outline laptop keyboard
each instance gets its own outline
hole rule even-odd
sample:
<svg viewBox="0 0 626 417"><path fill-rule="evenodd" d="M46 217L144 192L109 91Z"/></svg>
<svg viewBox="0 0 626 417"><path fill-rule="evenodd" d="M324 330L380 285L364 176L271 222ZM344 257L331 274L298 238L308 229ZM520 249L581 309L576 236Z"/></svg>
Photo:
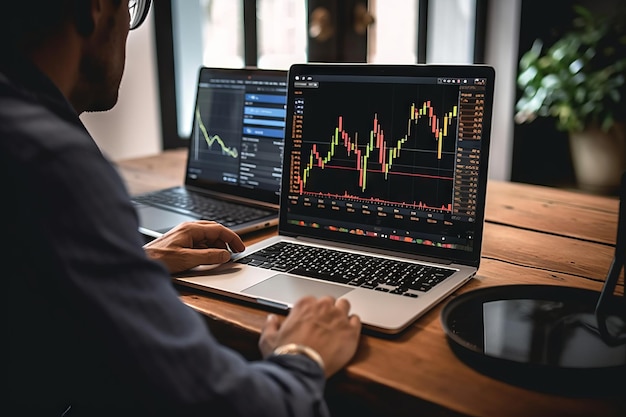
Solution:
<svg viewBox="0 0 626 417"><path fill-rule="evenodd" d="M244 223L270 215L271 211L218 200L203 195L191 193L182 188L173 188L153 193L148 193L133 197L134 202L170 209L185 214L195 215L203 219L215 221L229 227Z"/></svg>
<svg viewBox="0 0 626 417"><path fill-rule="evenodd" d="M456 270L388 259L286 242L279 242L240 259L235 262L313 278L412 297L417 297L420 292L426 292L453 274Z"/></svg>

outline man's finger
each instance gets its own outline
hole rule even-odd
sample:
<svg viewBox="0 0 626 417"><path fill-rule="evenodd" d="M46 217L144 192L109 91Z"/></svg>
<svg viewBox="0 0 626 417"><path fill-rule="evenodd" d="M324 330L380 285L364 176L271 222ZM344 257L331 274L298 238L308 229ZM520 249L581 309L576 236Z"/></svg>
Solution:
<svg viewBox="0 0 626 417"><path fill-rule="evenodd" d="M209 264L217 264L224 263L230 260L231 254L228 250L211 248L209 249L196 250L197 256L203 259L202 263Z"/></svg>

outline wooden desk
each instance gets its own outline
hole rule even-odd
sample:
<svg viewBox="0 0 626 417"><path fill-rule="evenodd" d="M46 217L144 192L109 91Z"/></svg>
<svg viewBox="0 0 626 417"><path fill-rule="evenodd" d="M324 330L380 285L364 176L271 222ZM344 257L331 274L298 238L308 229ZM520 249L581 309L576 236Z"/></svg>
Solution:
<svg viewBox="0 0 626 417"><path fill-rule="evenodd" d="M620 395L553 395L508 384L481 374L458 359L447 343L439 317L444 302L421 318L398 338L388 339L364 335L355 357L346 369L329 380L327 390L329 402L337 415L436 416L621 416L626 416L626 399L623 388ZM517 183L490 181L488 188L485 233L482 262L476 278L456 292L453 296L475 289L494 285L531 283L535 284L560 285L600 290L614 253L619 203L617 199ZM267 312L254 307L181 289L181 299L190 306L205 315L212 330L222 342L235 348L251 359L258 358L256 342ZM132 194L182 183L186 150L174 150L157 156L121 161L118 165ZM248 245L277 232L273 230L244 238ZM623 295L623 272L617 290ZM616 383L626 388L626 376Z"/></svg>

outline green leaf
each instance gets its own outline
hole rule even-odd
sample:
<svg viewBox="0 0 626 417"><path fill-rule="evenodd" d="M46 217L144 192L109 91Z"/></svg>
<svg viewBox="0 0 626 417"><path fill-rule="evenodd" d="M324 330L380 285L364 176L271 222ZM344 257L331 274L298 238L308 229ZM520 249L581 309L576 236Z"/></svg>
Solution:
<svg viewBox="0 0 626 417"><path fill-rule="evenodd" d="M516 104L517 113L515 119L517 123L531 122L536 117L555 117L560 130L582 130L587 124L597 123L608 126L615 121L626 121L626 4L622 4L607 15L596 15L580 5L574 5L576 16L569 31L550 46L537 39L529 50L520 57L517 86L521 91L521 96Z"/></svg>
<svg viewBox="0 0 626 417"><path fill-rule="evenodd" d="M532 66L530 66L525 70L520 73L518 77L518 83L520 86L524 86L529 83L537 76L538 72L536 67Z"/></svg>
<svg viewBox="0 0 626 417"><path fill-rule="evenodd" d="M541 87L548 91L559 85L560 85L561 81L559 77L553 74L550 74L546 76L541 80Z"/></svg>

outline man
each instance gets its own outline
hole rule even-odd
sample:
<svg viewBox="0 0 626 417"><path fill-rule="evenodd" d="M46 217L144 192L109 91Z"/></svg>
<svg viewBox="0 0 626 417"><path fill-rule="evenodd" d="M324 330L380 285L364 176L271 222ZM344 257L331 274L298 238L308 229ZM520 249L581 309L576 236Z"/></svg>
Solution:
<svg viewBox="0 0 626 417"><path fill-rule="evenodd" d="M14 415L96 415L173 416L206 415L304 416L328 414L323 395L325 379L341 369L355 354L361 327L360 318L349 314L349 304L344 300L306 298L297 303L286 318L269 315L258 343L264 360L250 362L215 341L199 315L180 302L169 275L202 264L227 262L230 252L245 249L237 234L213 222L186 223L142 248L137 218L121 179L101 153L79 119L81 112L109 110L116 102L125 59L125 47L129 29L140 23L142 14L130 21L128 0L19 0L2 3L0 17L0 157L5 243L2 251L4 292L4 339L8 349L3 367L5 400L2 409ZM130 1L142 8L147 1Z"/></svg>

